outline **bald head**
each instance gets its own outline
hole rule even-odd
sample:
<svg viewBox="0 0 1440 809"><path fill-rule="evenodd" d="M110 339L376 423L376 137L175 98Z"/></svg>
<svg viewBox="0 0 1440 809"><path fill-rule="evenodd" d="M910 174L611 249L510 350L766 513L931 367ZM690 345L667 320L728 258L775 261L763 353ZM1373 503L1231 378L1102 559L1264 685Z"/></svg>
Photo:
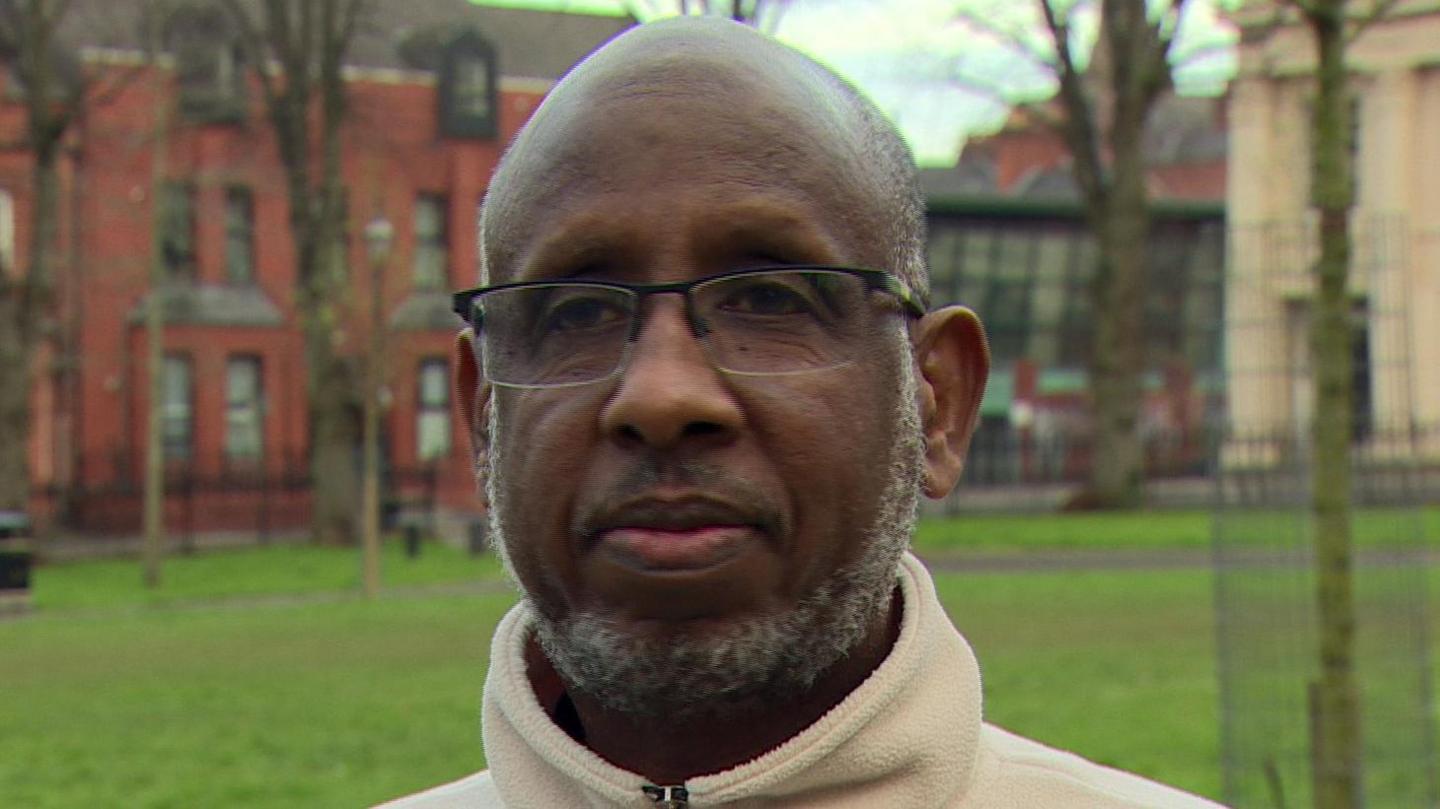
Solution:
<svg viewBox="0 0 1440 809"><path fill-rule="evenodd" d="M697 170L707 164L726 163L738 182L754 182L757 186L793 184L813 189L836 202L849 230L864 237L864 251L850 260L894 272L923 294L925 288L923 208L909 151L888 121L854 88L807 57L747 27L716 18L680 18L633 28L581 62L555 87L506 152L487 192L481 226L483 270L488 283L517 277L525 260L524 245L536 211L556 211L576 190L601 188L618 173ZM672 165L657 167L657 146L681 140L695 143L689 154L669 153Z"/></svg>

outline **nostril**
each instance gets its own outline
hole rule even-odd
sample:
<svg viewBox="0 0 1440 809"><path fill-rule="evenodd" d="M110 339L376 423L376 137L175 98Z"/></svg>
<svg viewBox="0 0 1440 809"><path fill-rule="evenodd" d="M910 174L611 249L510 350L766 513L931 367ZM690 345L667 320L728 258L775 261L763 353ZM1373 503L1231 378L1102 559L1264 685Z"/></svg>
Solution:
<svg viewBox="0 0 1440 809"><path fill-rule="evenodd" d="M703 421L698 421L686 424L683 430L684 435L694 437L700 437L718 435L725 432L725 428L721 425L713 422Z"/></svg>

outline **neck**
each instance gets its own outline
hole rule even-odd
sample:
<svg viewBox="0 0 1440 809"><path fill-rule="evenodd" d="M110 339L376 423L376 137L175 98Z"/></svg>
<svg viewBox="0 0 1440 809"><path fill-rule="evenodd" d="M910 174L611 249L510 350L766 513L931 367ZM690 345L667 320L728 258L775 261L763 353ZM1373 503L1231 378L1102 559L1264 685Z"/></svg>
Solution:
<svg viewBox="0 0 1440 809"><path fill-rule="evenodd" d="M599 756L620 767L643 775L657 785L679 785L694 777L726 770L754 759L798 734L840 703L882 663L899 635L902 609L898 590L863 640L850 654L821 674L812 687L799 696L787 695L781 700L759 697L715 711L689 715L680 720L665 716L638 716L612 711L577 689L568 689L584 733L583 743ZM535 644L531 645L528 666L533 686L545 705L544 694L555 692L558 678Z"/></svg>

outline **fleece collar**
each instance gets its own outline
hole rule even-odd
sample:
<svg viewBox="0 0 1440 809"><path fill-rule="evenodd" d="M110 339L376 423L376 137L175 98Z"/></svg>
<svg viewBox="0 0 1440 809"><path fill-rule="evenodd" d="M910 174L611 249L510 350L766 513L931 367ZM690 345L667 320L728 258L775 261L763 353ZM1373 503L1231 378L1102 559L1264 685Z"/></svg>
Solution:
<svg viewBox="0 0 1440 809"><path fill-rule="evenodd" d="M858 688L816 722L775 749L730 770L691 779L685 785L690 807L765 805L782 799L789 805L812 807L868 806L905 807L949 806L960 803L974 779L981 733L981 692L978 666L972 651L945 614L928 573L919 561L907 553L896 571L904 605L900 634L886 659ZM541 705L526 674L525 652L534 632L534 614L523 602L506 614L494 636L483 704L483 738L490 770L507 807L549 809L557 806L654 808L655 800L644 791L647 779L606 762L558 727Z"/></svg>

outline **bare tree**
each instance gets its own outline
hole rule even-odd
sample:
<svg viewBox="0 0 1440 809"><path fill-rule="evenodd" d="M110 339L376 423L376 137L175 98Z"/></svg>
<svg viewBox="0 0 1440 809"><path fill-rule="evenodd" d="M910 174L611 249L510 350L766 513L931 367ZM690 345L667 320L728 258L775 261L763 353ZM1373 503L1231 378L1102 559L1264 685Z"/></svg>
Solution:
<svg viewBox="0 0 1440 809"><path fill-rule="evenodd" d="M1143 495L1143 450L1138 431L1145 357L1143 336L1146 248L1151 221L1143 145L1147 124L1159 100L1174 87L1173 69L1204 49L1182 51L1176 44L1186 14L1187 0L1078 0L1035 0L1039 20L1001 21L1015 17L997 8L962 12L961 19L1052 79L1057 89L1053 101L1025 104L1033 119L1054 130L1069 152L1074 180L1083 201L1086 221L1100 248L1089 292L1094 326L1089 355L1089 386L1095 422L1093 463L1086 502L1102 508L1138 506ZM1013 93L990 77L962 70L958 78L966 86L1013 103ZM1098 14L1099 36L1087 63L1077 40L1077 22L1083 14Z"/></svg>
<svg viewBox="0 0 1440 809"><path fill-rule="evenodd" d="M20 92L26 120L24 147L32 154L31 189L33 204L28 241L28 259L25 267L0 267L0 380L0 476L0 509L25 510L28 505L31 482L28 453L31 415L29 403L36 354L55 316L56 262L60 209L59 165L65 138L84 101L87 90L77 57L61 42L60 27L72 9L69 0L0 0L0 55Z"/></svg>
<svg viewBox="0 0 1440 809"><path fill-rule="evenodd" d="M1355 411L1351 383L1354 336L1349 291L1352 250L1351 221L1355 200L1353 136L1353 99L1346 53L1348 45L1373 23L1385 17L1399 0L1283 0L1310 32L1315 46L1314 85L1310 136L1311 152L1311 203L1318 216L1318 257L1313 270L1315 283L1310 345L1314 390L1312 496L1319 645L1319 679L1311 685L1312 760L1316 809L1350 809L1361 805L1363 755L1359 687L1355 670L1357 618L1354 593L1352 513L1351 440Z"/></svg>
<svg viewBox="0 0 1440 809"><path fill-rule="evenodd" d="M646 21L673 16L722 16L770 33L778 29L779 23L792 0L628 0L627 6L632 16L642 21Z"/></svg>
<svg viewBox="0 0 1440 809"><path fill-rule="evenodd" d="M340 176L341 128L348 110L342 69L358 28L370 10L371 0L222 0L223 7L238 29L247 60L260 87L286 174L290 229L296 250L299 310L304 336L311 425L311 470L314 488L313 532L317 543L342 544L355 540L358 487L354 453L358 440L359 389L355 364L337 349L337 327L345 273L341 241L345 208Z"/></svg>

